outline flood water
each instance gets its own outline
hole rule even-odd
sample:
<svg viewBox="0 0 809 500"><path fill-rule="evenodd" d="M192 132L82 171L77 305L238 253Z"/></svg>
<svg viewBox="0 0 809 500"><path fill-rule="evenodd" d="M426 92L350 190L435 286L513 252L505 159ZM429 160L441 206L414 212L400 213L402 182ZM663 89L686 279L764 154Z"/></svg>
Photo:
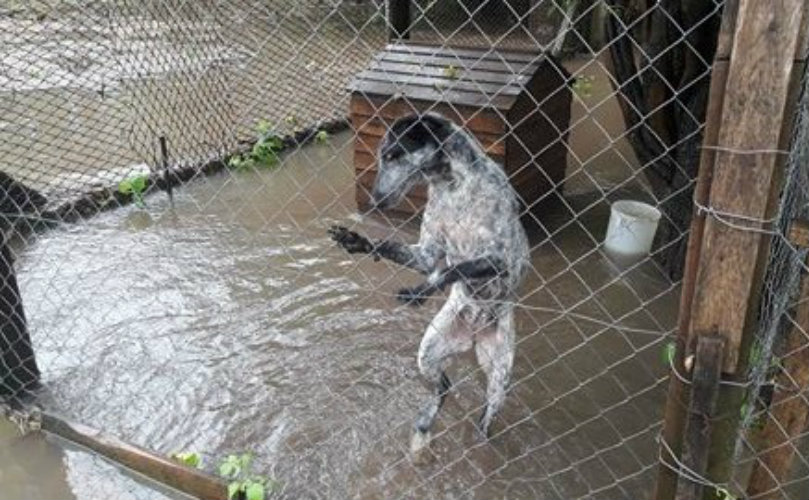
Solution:
<svg viewBox="0 0 809 500"><path fill-rule="evenodd" d="M355 214L350 133L293 152L277 169L254 172L225 172L192 182L176 192L173 210L164 192L148 195L146 210L130 206L40 234L19 253L19 278L46 390L41 404L62 415L163 454L181 450L201 452L210 471L226 453L249 451L256 455L257 470L280 481L283 498L554 498L569 497L636 498L648 493L654 471L666 370L659 353L673 324L677 292L651 263L623 272L594 248L606 225L607 205L577 196L543 218L553 237L537 237L532 267L517 314L518 344L513 386L490 443L479 442L472 426L484 400L483 381L470 355L458 359L447 372L456 385L437 422L431 464L413 465L408 451L411 423L428 392L419 380L415 358L422 331L440 304L440 297L419 309L399 306L391 296L400 286L417 282L419 276L388 264L347 255L335 248L324 232L330 224L352 225L374 237L394 236L415 241L418 224ZM11 469L14 476L31 477L71 468L71 453L38 441L43 457ZM58 486L80 498L97 498L76 488L70 477ZM0 470L17 461L0 454ZM582 213L572 224L568 210Z"/></svg>

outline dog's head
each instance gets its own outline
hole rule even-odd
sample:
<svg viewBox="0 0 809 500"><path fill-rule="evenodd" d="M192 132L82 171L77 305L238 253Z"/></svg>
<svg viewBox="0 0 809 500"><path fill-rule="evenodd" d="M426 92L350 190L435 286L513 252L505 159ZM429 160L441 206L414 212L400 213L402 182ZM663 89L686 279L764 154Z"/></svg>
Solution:
<svg viewBox="0 0 809 500"><path fill-rule="evenodd" d="M380 145L378 171L372 193L373 202L376 208L383 209L397 205L408 191L417 184L428 180L431 176L445 171L449 165L442 146L454 130L450 121L439 115L432 114L406 116L395 121L387 132Z"/></svg>

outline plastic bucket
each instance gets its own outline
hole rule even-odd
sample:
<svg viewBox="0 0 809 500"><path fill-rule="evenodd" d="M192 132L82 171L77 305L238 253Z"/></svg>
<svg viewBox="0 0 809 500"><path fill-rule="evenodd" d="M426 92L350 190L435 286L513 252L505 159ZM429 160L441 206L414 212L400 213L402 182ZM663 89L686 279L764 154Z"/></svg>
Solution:
<svg viewBox="0 0 809 500"><path fill-rule="evenodd" d="M660 211L654 207L645 203L629 200L621 200L613 203L611 207L611 213L604 245L606 251L614 256L623 257L637 257L646 255L650 252L661 215Z"/></svg>

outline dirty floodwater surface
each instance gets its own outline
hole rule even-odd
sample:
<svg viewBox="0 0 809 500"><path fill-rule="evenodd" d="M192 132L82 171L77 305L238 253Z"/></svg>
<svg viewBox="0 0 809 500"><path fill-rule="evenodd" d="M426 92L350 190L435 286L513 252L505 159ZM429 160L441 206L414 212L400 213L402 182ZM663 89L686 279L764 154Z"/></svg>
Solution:
<svg viewBox="0 0 809 500"><path fill-rule="evenodd" d="M289 498L553 498L588 495L631 499L650 489L666 372L658 354L674 321L676 291L650 263L623 274L594 248L586 232L603 235L606 207L581 200L586 209L573 225L564 206L545 216L554 236L538 240L517 321L519 343L512 390L490 443L479 443L473 425L484 398L483 379L470 356L462 356L448 369L455 387L436 425L433 462L416 467L407 454L412 421L428 392L419 379L415 358L422 331L440 304L440 298L419 309L398 306L392 292L420 278L389 264L343 254L326 238L325 228L334 223L353 225L374 237L388 236L400 221L355 214L350 134L291 153L275 171L227 172L196 180L176 192L174 210L162 192L147 196L147 210L130 206L40 234L21 249L18 264L20 283L46 388L41 403L61 415L161 453L181 450L202 452L209 470L227 452L255 452L258 469L283 483L282 495ZM396 233L399 238L415 241L418 226L411 222Z"/></svg>

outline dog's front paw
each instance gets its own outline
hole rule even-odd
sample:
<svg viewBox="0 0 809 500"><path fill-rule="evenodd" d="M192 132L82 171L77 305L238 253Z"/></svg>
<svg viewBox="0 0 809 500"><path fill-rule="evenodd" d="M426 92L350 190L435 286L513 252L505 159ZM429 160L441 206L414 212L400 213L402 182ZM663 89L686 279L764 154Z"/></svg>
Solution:
<svg viewBox="0 0 809 500"><path fill-rule="evenodd" d="M373 249L372 243L366 238L353 231L351 231L345 227L335 225L328 228L328 233L333 241L334 241L349 253L370 253Z"/></svg>
<svg viewBox="0 0 809 500"><path fill-rule="evenodd" d="M404 288L399 290L396 297L399 302L412 307L418 307L424 304L427 296L420 287L416 287L412 288Z"/></svg>

